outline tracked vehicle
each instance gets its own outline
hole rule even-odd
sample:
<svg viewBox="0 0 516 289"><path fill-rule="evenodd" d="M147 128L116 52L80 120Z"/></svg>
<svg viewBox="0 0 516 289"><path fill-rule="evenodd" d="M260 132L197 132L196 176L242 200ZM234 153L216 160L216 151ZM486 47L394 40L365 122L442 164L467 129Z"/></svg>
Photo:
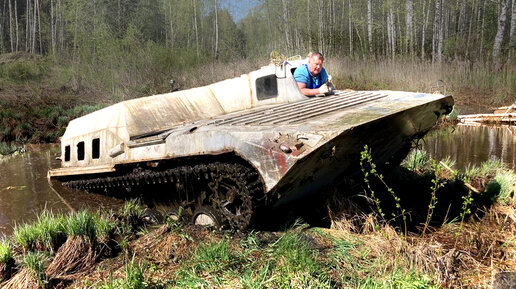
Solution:
<svg viewBox="0 0 516 289"><path fill-rule="evenodd" d="M254 222L258 211L312 196L320 189L359 172L360 151L368 144L374 160L378 165L399 163L409 151L414 140L421 137L434 126L439 117L450 112L453 104L453 97L437 94L391 91L335 91L333 95L321 97L307 97L301 94L292 75L295 68L304 62L300 60L267 66L239 77L196 88L124 101L71 121L61 139L61 168L49 170L48 177L70 188L118 196L137 195L147 199L164 214L198 224L208 224L236 229L244 229Z"/></svg>

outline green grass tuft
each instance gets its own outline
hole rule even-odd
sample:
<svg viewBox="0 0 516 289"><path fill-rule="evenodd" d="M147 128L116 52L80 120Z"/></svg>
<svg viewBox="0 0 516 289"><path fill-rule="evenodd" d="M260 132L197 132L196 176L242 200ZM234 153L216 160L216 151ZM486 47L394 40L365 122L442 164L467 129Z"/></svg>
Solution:
<svg viewBox="0 0 516 289"><path fill-rule="evenodd" d="M3 265L11 264L14 262L14 258L10 242L8 240L4 239L5 240L0 241L0 264L5 264Z"/></svg>
<svg viewBox="0 0 516 289"><path fill-rule="evenodd" d="M97 237L97 233L96 218L94 214L86 211L82 211L75 214L70 214L66 220L66 232L68 236L81 236L86 238L93 243Z"/></svg>
<svg viewBox="0 0 516 289"><path fill-rule="evenodd" d="M31 251L36 249L54 251L65 241L66 237L64 225L64 217L60 216L55 216L51 211L44 210L37 218L36 222L15 227L13 234L13 240L16 245L20 246L25 250Z"/></svg>
<svg viewBox="0 0 516 289"><path fill-rule="evenodd" d="M36 279L41 287L45 288L45 284L47 283L48 279L45 273L45 264L48 259L47 253L39 252L29 252L23 256L21 262L24 267L28 269L34 279Z"/></svg>

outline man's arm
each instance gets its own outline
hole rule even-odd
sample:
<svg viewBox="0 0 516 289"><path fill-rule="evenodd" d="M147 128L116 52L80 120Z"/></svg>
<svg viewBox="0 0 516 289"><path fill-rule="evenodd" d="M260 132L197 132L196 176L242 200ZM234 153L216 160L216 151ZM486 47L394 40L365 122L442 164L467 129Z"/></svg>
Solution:
<svg viewBox="0 0 516 289"><path fill-rule="evenodd" d="M297 83L297 84L301 92L302 93L307 96L313 96L317 95L322 94L319 89L319 88L310 89L306 87L306 83L298 82Z"/></svg>

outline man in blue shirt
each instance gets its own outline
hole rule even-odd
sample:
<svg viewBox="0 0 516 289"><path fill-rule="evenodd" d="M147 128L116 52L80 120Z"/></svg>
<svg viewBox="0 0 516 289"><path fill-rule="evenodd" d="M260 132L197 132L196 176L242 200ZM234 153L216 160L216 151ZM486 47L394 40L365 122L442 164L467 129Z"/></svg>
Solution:
<svg viewBox="0 0 516 289"><path fill-rule="evenodd" d="M328 76L325 70L322 66L323 64L324 58L322 54L318 52L314 52L309 55L308 63L300 66L296 69L293 76L297 83L299 88L304 95L309 96L313 96L321 94L327 94L331 92L327 84Z"/></svg>

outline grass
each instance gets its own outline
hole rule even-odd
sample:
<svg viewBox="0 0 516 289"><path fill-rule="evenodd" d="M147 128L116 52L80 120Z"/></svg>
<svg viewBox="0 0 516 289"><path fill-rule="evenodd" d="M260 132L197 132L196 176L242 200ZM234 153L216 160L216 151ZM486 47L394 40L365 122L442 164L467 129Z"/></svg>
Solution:
<svg viewBox="0 0 516 289"><path fill-rule="evenodd" d="M36 250L46 250L53 251L66 240L65 227L65 218L62 216L55 216L51 211L44 210L38 217L35 223L31 224L24 224L20 226L17 225L14 230L12 238L15 244L21 247L25 250L31 251Z"/></svg>
<svg viewBox="0 0 516 289"><path fill-rule="evenodd" d="M14 262L14 257L10 242L7 240L5 239L0 241L0 264L4 264L5 265L10 264Z"/></svg>
<svg viewBox="0 0 516 289"><path fill-rule="evenodd" d="M35 251L35 250L55 252L59 246L65 242L67 237L72 236L82 236L91 241L95 240L99 237L104 237L110 234L115 225L107 217L100 214L83 211L66 216L56 215L45 209L38 217L34 223L30 224L17 225L14 230L12 237L14 244L26 251Z"/></svg>
<svg viewBox="0 0 516 289"><path fill-rule="evenodd" d="M42 252L29 252L23 256L21 262L24 267L28 269L33 278L38 281L38 282L42 288L45 288L45 284L48 282L48 278L45 273L45 262L49 259L48 255Z"/></svg>
<svg viewBox="0 0 516 289"><path fill-rule="evenodd" d="M455 61L448 63L434 64L430 62L417 60L413 61L404 59L390 60L354 59L346 58L338 58L334 59L328 59L325 63L326 70L333 76L334 82L338 88L365 89L384 89L402 91L411 91L430 92L441 91L454 96L456 102L489 105L504 105L512 103L516 100L516 79L509 76L514 75L514 67L504 67L501 72L493 72L488 65L479 62L475 63L459 61Z"/></svg>
<svg viewBox="0 0 516 289"><path fill-rule="evenodd" d="M76 236L80 236L84 237L91 242L96 241L97 237L97 226L96 219L94 214L86 211L81 211L77 213L69 215L65 222L65 231L67 236L71 237Z"/></svg>
<svg viewBox="0 0 516 289"><path fill-rule="evenodd" d="M136 264L133 257L131 261L126 263L124 267L125 269L125 278L115 279L114 281L112 277L102 285L95 287L97 289L135 289L160 288L155 285L151 282L145 278L144 273L146 268L145 264Z"/></svg>

